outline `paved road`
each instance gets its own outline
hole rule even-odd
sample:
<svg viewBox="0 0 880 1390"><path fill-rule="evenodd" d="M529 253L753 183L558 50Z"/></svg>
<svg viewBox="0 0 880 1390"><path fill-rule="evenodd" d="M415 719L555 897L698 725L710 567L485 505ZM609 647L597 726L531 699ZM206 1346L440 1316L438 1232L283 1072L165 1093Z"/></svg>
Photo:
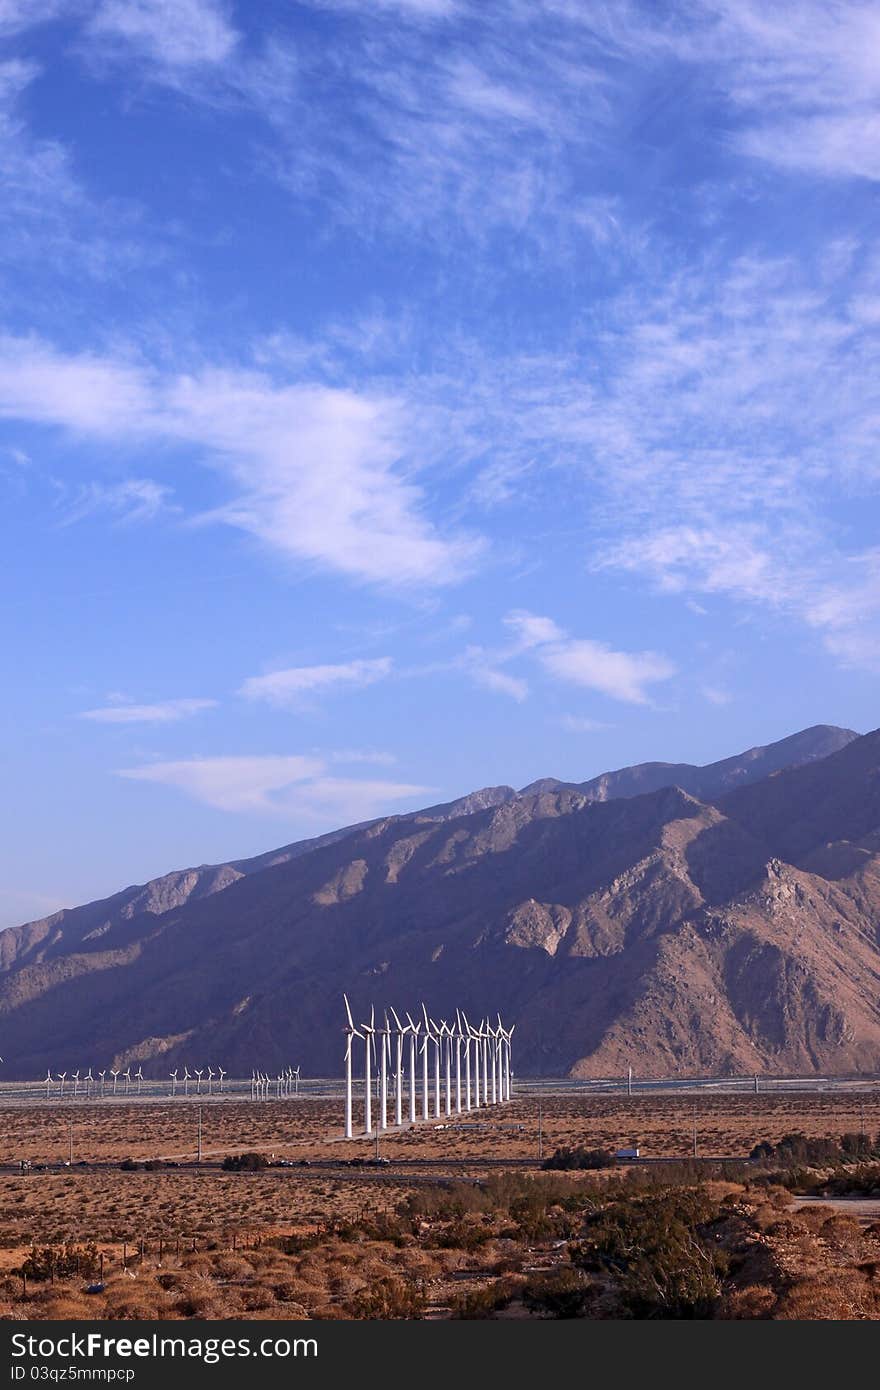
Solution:
<svg viewBox="0 0 880 1390"><path fill-rule="evenodd" d="M799 1208L813 1207L826 1208L848 1214L867 1224L880 1220L880 1198L811 1197L795 1198L795 1206Z"/></svg>

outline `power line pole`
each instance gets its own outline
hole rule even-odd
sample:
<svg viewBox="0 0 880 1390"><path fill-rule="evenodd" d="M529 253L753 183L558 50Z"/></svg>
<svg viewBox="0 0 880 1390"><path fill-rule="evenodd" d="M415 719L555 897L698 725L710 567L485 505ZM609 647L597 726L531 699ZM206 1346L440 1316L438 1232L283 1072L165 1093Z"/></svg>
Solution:
<svg viewBox="0 0 880 1390"><path fill-rule="evenodd" d="M693 1156L695 1160L698 1154L697 1137L697 1121L696 1104L694 1104L693 1109Z"/></svg>
<svg viewBox="0 0 880 1390"><path fill-rule="evenodd" d="M538 1120L539 1124L538 1135L538 1153L539 1161L543 1161L543 1129L542 1098L539 1092L538 1109Z"/></svg>
<svg viewBox="0 0 880 1390"><path fill-rule="evenodd" d="M202 1107L199 1105L197 1119L197 1161L200 1165L202 1161Z"/></svg>
<svg viewBox="0 0 880 1390"><path fill-rule="evenodd" d="M70 1120L68 1128L69 1150L69 1166L73 1167L73 1122Z"/></svg>

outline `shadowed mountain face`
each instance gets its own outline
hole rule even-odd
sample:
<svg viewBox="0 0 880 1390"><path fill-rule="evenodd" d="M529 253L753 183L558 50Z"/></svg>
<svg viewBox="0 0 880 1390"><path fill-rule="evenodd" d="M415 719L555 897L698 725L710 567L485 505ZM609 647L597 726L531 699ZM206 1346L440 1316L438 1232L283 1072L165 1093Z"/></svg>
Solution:
<svg viewBox="0 0 880 1390"><path fill-rule="evenodd" d="M7 1075L34 1076L53 1068L140 1062L146 1075L164 1075L174 1065L213 1063L241 1072L299 1062L307 1074L337 1073L341 1065L341 992L348 992L357 1013L388 1004L411 1009L422 1000L441 1018L460 1006L475 1017L498 1010L517 1024L516 1063L519 1072L588 1075L715 1072L880 1070L880 732L862 738L824 726L704 769L687 768L689 788L653 781L683 768L653 763L575 785L548 781L529 789L491 788L445 806L356 826L247 861L175 873L105 900L0 934L0 1025Z"/></svg>

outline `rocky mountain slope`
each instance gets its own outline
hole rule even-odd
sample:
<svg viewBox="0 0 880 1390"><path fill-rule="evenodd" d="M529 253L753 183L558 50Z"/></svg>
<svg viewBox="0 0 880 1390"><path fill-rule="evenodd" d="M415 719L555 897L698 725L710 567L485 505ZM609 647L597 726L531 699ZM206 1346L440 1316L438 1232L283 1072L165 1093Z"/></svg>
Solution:
<svg viewBox="0 0 880 1390"><path fill-rule="evenodd" d="M442 1017L460 1004L475 1015L498 1009L518 1023L516 1064L522 1073L618 1075L631 1063L639 1074L880 1069L880 732L861 737L824 727L707 768L672 771L703 793L669 784L633 792L665 765L649 764L581 784L541 783L520 793L497 787L428 811L383 819L235 864L189 870L0 935L0 1025L7 1075L37 1075L47 1067L140 1062L146 1074L162 1075L174 1064L220 1064L240 1073L298 1061L310 1075L340 1070L340 993L346 988L357 1010L421 1001Z"/></svg>

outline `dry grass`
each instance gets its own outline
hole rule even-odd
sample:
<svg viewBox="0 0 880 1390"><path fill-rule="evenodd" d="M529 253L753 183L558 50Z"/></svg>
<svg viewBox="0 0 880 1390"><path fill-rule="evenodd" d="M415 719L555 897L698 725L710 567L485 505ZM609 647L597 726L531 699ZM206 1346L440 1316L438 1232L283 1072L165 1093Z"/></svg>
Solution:
<svg viewBox="0 0 880 1390"><path fill-rule="evenodd" d="M360 1316L447 1316L463 1295L499 1281L518 1290L530 1268L553 1268L568 1255L510 1231L509 1217L483 1215L478 1189L461 1188L462 1215L446 1227L430 1215L395 1238L395 1211L408 1195L431 1195L406 1168L375 1171L302 1166L231 1174L210 1166L131 1171L75 1167L69 1170L0 1174L0 1318L280 1318ZM711 1198L736 1214L738 1273L727 1290L718 1315L731 1318L880 1318L880 1229L816 1206L794 1211L789 1193L765 1190L744 1196L735 1182L710 1182ZM196 1116L193 1103L5 1107L0 1130L3 1157L47 1163L67 1157L67 1122L74 1121L75 1157L116 1164L124 1158L193 1158ZM646 1152L661 1155L688 1154L692 1133L692 1100L672 1096L626 1097L556 1096L543 1100L544 1151L560 1146L613 1147L637 1140ZM204 1148L213 1157L257 1148L289 1159L338 1160L370 1153L370 1146L338 1142L339 1108L327 1102L303 1099L263 1105L225 1102L204 1106ZM704 1097L698 1103L698 1132L702 1151L731 1156L745 1154L758 1139L777 1140L793 1130L828 1138L860 1127L860 1099L839 1095ZM424 1127L382 1139L382 1152L393 1160L419 1159L439 1164L439 1175L472 1181L500 1172L486 1164L536 1156L537 1102L525 1098L503 1108L502 1122L523 1124L523 1130L450 1131ZM57 1245L95 1241L103 1260L105 1290L89 1296L84 1278L27 1286L14 1274L32 1245ZM580 1216L566 1214L568 1200L611 1179L555 1174L549 1222L564 1239L575 1235ZM880 1129L880 1096L864 1098L865 1123L873 1135ZM498 1316L530 1316L515 1297Z"/></svg>

